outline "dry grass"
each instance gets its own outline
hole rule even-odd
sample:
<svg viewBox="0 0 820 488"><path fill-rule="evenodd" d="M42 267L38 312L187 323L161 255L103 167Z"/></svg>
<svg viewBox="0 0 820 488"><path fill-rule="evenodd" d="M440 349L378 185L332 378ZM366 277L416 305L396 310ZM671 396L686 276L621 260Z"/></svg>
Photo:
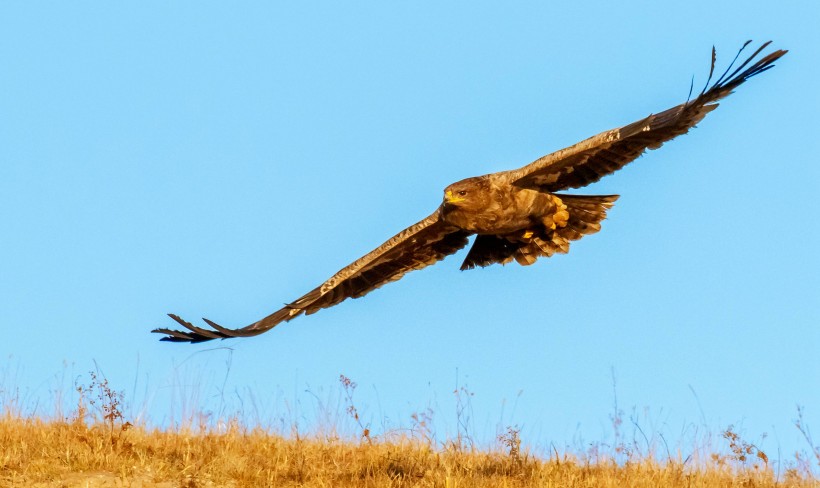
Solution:
<svg viewBox="0 0 820 488"><path fill-rule="evenodd" d="M478 449L465 433L445 442L437 442L427 426L431 413L413 414L413 428L402 433L374 435L361 420L352 399L356 384L344 376L340 379L345 394L346 412L357 427L356 437L347 439L334 435L315 435L306 437L296 432L287 437L260 429L248 429L235 420L212 427L204 426L167 431L154 430L128 423L121 412L122 394L111 389L105 379L92 374L90 387L77 387L78 403L75 411L63 420L44 420L7 411L0 419L0 486L168 486L309 486L373 487L378 486L472 487L556 486L611 487L788 487L820 487L812 475L812 457L799 458L788 468L774 472L767 455L730 428L723 433L726 451L704 456L700 461L659 459L652 452L635 454L624 444L614 446L608 454L560 454L556 451L545 456L535 456L522 445L517 428L509 427L498 436L496 448Z"/></svg>
<svg viewBox="0 0 820 488"><path fill-rule="evenodd" d="M680 463L646 459L617 464L610 459L593 463L568 456L543 460L522 453L514 433L507 433L506 449L486 452L449 448L437 450L419 440L410 439L346 441L338 439L288 439L259 430L245 431L234 421L223 433L162 432L118 425L113 432L107 423L88 426L82 421L48 422L6 416L0 422L0 486L394 486L465 487L530 486L641 487L645 486L730 487L818 486L817 481L795 469L786 472L779 481L762 457L751 451L761 463L750 466L732 455L714 457L706 466L686 468Z"/></svg>
<svg viewBox="0 0 820 488"><path fill-rule="evenodd" d="M113 434L108 425L87 426L82 422L58 423L5 417L0 423L0 485L7 486L425 486L457 487L538 486L653 487L657 486L722 487L817 486L816 482L792 471L777 483L773 472L764 465L756 469L739 466L722 459L700 469L686 469L678 463L663 463L650 459L618 465L610 461L591 464L571 458L540 460L517 452L468 452L453 450L435 450L420 442L408 439L382 442L305 439L290 440L258 430L244 432L236 423L222 434L148 431L141 428L118 429Z"/></svg>

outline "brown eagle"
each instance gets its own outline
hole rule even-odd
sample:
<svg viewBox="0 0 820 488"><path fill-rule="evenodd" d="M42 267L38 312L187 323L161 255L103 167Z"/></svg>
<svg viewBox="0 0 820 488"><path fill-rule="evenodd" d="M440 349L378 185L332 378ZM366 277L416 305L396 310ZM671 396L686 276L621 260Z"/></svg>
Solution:
<svg viewBox="0 0 820 488"><path fill-rule="evenodd" d="M229 329L203 318L210 328L197 327L173 314L168 315L186 330L182 331L160 328L152 331L167 335L160 340L176 342L200 342L220 338L255 336L271 329L282 322L335 305L348 298L359 298L387 283L398 280L407 273L431 265L466 246L471 235L477 235L461 267L465 270L497 263L505 264L514 260L522 265L530 265L540 257L569 252L569 242L599 231L608 210L617 199L618 195L596 196L568 195L554 192L586 186L618 170L650 149L657 149L665 142L687 132L718 106L717 102L750 78L773 67L773 63L788 51L778 50L757 59L771 41L765 43L735 69L731 71L740 54L751 41L747 41L723 74L710 86L714 73L716 54L713 47L709 78L700 94L684 103L620 128L607 131L545 156L519 169L464 179L446 187L442 204L428 217L400 232L372 251L344 268L313 290L270 315L244 328Z"/></svg>

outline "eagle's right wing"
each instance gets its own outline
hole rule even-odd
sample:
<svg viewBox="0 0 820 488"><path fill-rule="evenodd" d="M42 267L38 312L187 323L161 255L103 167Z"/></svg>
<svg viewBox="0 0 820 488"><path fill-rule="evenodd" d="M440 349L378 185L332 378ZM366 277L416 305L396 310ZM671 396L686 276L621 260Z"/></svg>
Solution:
<svg viewBox="0 0 820 488"><path fill-rule="evenodd" d="M641 155L648 149L657 149L665 142L687 132L718 106L717 101L729 94L748 79L773 67L773 63L785 54L786 50L775 51L754 62L759 53L769 45L771 41L765 43L730 74L734 61L720 78L709 88L709 83L714 73L716 55L713 47L710 75L705 88L695 99L620 128L606 131L566 148L542 157L528 165L516 170L501 173L510 184L552 192L582 187L618 170ZM742 51L752 41L747 41L735 57L735 62Z"/></svg>
<svg viewBox="0 0 820 488"><path fill-rule="evenodd" d="M436 262L466 246L470 234L441 221L440 213L438 209L432 215L400 232L374 250L341 270L318 287L272 314L248 326L238 329L227 329L207 319L202 319L212 328L200 328L173 314L168 315L187 330L183 331L161 328L151 331L167 335L160 340L178 342L201 342L219 338L242 337L254 336L267 331L284 321L288 321L304 313L311 314L323 308L331 307L348 298L358 298L389 282L396 281L410 271L423 268Z"/></svg>

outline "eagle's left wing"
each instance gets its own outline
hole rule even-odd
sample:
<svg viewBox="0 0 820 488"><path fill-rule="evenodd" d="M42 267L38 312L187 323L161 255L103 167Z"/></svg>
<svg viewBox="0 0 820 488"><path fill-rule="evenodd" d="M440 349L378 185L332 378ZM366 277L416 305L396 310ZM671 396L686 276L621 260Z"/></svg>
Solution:
<svg viewBox="0 0 820 488"><path fill-rule="evenodd" d="M410 271L423 268L436 262L466 246L470 234L443 222L440 218L440 211L436 210L432 215L395 235L376 249L344 268L318 287L272 314L246 327L238 329L227 329L207 319L202 319L212 328L200 328L173 314L168 315L187 330L183 331L161 328L151 331L167 335L160 340L178 342L201 342L219 338L242 337L254 336L267 331L284 321L288 321L304 313L311 314L323 308L331 307L348 298L358 298L389 282L396 281Z"/></svg>
<svg viewBox="0 0 820 488"><path fill-rule="evenodd" d="M759 53L769 45L770 41L764 44L730 74L734 61L720 78L709 88L709 83L714 72L716 55L713 47L710 75L705 88L695 99L620 128L603 132L569 147L544 156L522 168L502 173L511 184L553 192L582 187L618 170L641 155L648 149L657 149L665 142L687 132L718 106L717 101L729 94L748 79L772 67L774 62L785 54L785 50L775 51L754 62ZM735 62L742 51L752 41L747 41L735 57Z"/></svg>

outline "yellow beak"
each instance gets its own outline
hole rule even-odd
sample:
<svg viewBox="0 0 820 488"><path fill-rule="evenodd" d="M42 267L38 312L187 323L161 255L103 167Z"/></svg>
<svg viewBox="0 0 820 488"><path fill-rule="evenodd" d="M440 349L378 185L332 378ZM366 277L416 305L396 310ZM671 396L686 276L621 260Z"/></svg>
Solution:
<svg viewBox="0 0 820 488"><path fill-rule="evenodd" d="M457 203L466 200L465 198L456 196L451 192L453 191L446 191L445 194L445 202L448 203Z"/></svg>

